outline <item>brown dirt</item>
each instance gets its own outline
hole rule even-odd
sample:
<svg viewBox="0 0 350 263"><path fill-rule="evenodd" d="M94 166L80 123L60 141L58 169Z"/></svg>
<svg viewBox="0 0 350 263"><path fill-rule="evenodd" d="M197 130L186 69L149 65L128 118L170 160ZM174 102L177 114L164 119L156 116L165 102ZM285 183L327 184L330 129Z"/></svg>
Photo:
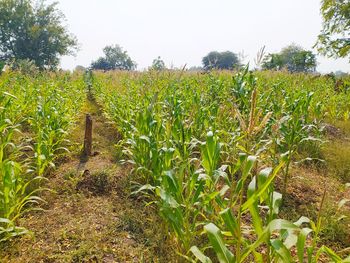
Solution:
<svg viewBox="0 0 350 263"><path fill-rule="evenodd" d="M117 165L114 155L114 144L120 139L115 128L105 118L94 101L88 101L84 111L91 113L93 120L93 150L97 153L86 161L79 158L79 150L64 159L57 169L49 175L47 187L53 190L43 193L43 198L47 201L43 206L44 211L29 213L18 223L32 231L32 236L24 236L13 240L0 247L0 262L171 262L171 253L164 248L166 241L161 228L159 219L155 211L136 200L131 199L128 194L128 170ZM82 114L75 130L71 132L69 139L76 145L81 146L84 133L84 115Z"/></svg>

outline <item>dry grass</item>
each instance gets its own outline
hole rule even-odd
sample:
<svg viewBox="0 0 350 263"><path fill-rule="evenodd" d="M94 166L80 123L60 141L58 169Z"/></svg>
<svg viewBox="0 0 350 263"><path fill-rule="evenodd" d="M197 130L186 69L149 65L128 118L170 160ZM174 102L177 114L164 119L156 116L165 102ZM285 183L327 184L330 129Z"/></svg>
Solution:
<svg viewBox="0 0 350 263"><path fill-rule="evenodd" d="M324 145L323 150L323 154L327 163L328 171L332 176L340 179L345 183L350 181L350 140L345 139L339 140L334 140L329 142Z"/></svg>

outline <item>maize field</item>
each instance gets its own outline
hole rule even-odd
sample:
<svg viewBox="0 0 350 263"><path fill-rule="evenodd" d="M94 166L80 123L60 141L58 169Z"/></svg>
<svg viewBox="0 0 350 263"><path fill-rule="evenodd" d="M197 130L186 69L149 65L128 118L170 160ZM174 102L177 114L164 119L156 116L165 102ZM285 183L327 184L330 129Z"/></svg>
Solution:
<svg viewBox="0 0 350 263"><path fill-rule="evenodd" d="M322 227L324 220L323 213L327 189L326 183L314 219L301 214L296 222L282 217L279 212L287 205L285 200L291 194L290 180L294 166L321 167L328 166L319 154L327 136L325 130L326 124L337 122L348 123L350 118L350 77L337 80L330 77L307 74L290 74L283 72L251 72L246 68L237 72L224 71L205 73L194 73L183 71L115 72L95 72L88 74L69 73L43 74L36 76L26 76L19 73L6 73L0 76L0 240L5 241L16 236L25 234L28 230L16 224L18 218L34 209L39 209L47 175L54 168L58 158L66 153L70 144L67 135L80 113L87 94L95 99L108 119L115 124L121 137L114 149L119 162L126 166L131 183L130 196L142 200L146 206L154 208L162 219L164 232L173 245L170 249L175 250L180 261L209 263L218 262L350 262L349 252L346 248L336 251L321 242ZM348 209L348 199L341 199L339 203L339 209ZM349 182L350 176L345 179L344 185Z"/></svg>

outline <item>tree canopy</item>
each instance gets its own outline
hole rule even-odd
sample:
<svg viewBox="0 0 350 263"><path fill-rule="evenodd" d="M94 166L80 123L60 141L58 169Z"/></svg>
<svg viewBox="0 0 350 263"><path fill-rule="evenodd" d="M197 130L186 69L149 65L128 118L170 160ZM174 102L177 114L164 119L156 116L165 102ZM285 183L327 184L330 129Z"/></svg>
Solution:
<svg viewBox="0 0 350 263"><path fill-rule="evenodd" d="M350 60L350 0L322 0L321 8L321 12L323 19L322 29L318 37L318 41L315 46L317 46L319 52L330 57L345 57L349 56L349 62Z"/></svg>
<svg viewBox="0 0 350 263"><path fill-rule="evenodd" d="M118 45L106 46L103 50L105 56L99 58L91 64L91 69L100 70L132 70L136 68L136 64L129 56L126 51L122 51L124 50Z"/></svg>
<svg viewBox="0 0 350 263"><path fill-rule="evenodd" d="M291 72L314 72L316 68L317 62L315 54L312 53L312 51L305 50L301 47L293 44L284 48L278 53L271 53L266 56L263 60L262 65L262 69L275 70L280 70L284 68Z"/></svg>
<svg viewBox="0 0 350 263"><path fill-rule="evenodd" d="M218 69L231 69L235 68L240 67L240 61L238 57L235 53L234 53L230 51L221 52L213 51L209 53L202 59L202 63L205 70Z"/></svg>
<svg viewBox="0 0 350 263"><path fill-rule="evenodd" d="M0 61L0 75L5 65L5 62L4 61Z"/></svg>
<svg viewBox="0 0 350 263"><path fill-rule="evenodd" d="M59 63L59 56L73 54L77 49L77 41L75 37L69 33L63 23L65 18L62 12L58 11L56 2L48 5L42 0L35 2L28 0L0 0L0 60L8 61L13 60L29 60L34 62L36 66L41 69L48 68L55 68Z"/></svg>
<svg viewBox="0 0 350 263"><path fill-rule="evenodd" d="M152 65L150 68L151 69L159 71L161 70L165 70L166 68L164 61L160 58L160 56L157 57L157 58L153 60Z"/></svg>

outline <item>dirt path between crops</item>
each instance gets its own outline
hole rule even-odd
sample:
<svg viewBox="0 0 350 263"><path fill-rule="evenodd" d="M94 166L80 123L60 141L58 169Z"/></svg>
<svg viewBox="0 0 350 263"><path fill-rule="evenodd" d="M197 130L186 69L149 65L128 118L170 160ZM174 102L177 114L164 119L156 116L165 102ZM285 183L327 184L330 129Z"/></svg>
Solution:
<svg viewBox="0 0 350 263"><path fill-rule="evenodd" d="M114 145L119 138L115 128L109 123L102 113L96 102L88 100L74 131L69 134L70 141L81 146L84 137L85 113L91 113L93 121L93 149L96 153L85 162L80 159L78 153L71 153L48 178L47 187L54 191L46 192L43 197L47 203L41 207L46 211L32 212L21 219L19 223L33 232L32 236L26 236L13 240L0 249L0 262L160 262L171 262L169 252L165 250L164 239L159 228L159 219L149 206L147 210L142 203L129 196L128 170L117 164L114 155L115 150Z"/></svg>

